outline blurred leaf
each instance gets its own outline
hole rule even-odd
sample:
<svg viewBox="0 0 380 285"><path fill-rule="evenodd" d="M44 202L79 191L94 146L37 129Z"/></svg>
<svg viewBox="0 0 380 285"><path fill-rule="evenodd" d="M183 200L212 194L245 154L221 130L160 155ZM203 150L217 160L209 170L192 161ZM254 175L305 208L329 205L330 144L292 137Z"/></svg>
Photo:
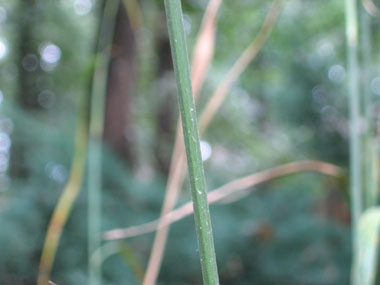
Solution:
<svg viewBox="0 0 380 285"><path fill-rule="evenodd" d="M364 212L359 219L358 226L358 232L357 251L354 258L354 270L352 274L353 284L358 285L368 285L377 284L376 281L379 263L378 264L379 248L380 213L380 207L372 207Z"/></svg>

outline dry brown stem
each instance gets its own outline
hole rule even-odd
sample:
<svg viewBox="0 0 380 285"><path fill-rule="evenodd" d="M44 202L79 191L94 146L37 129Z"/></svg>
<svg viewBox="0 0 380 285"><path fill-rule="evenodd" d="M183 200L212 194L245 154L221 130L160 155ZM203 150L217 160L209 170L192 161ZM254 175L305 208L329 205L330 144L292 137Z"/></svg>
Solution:
<svg viewBox="0 0 380 285"><path fill-rule="evenodd" d="M241 191L245 191L256 185L291 174L302 172L318 172L329 176L338 177L342 176L343 172L341 168L329 163L318 161L299 161L282 165L243 177L226 184L208 193L208 200L210 205L235 195ZM141 225L129 227L125 229L117 229L105 232L103 235L103 240L113 240L133 237L144 234L156 231L182 219L192 214L193 212L193 207L192 202L189 202L167 214L160 219ZM240 196L241 198L245 196Z"/></svg>
<svg viewBox="0 0 380 285"><path fill-rule="evenodd" d="M74 203L80 191L80 188L83 177L85 166L87 142L87 131L86 124L81 123L78 127L76 135L75 150L74 158L70 174L69 180L60 197L54 211L48 227L43 248L40 262L38 280L37 285L45 285L49 282L51 271L56 254L60 238L64 227L66 223Z"/></svg>
<svg viewBox="0 0 380 285"><path fill-rule="evenodd" d="M267 40L276 22L280 9L280 0L275 0L272 5L266 17L263 25L256 38L243 53L228 72L225 77L212 96L205 108L199 120L199 130L202 135L225 99L233 84L257 55Z"/></svg>

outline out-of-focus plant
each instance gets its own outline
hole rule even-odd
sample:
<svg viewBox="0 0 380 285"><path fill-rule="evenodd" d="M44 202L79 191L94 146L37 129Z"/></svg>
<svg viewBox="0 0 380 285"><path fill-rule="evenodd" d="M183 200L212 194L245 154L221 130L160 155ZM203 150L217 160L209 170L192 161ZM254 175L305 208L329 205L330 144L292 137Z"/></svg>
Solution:
<svg viewBox="0 0 380 285"><path fill-rule="evenodd" d="M38 278L38 284L46 284L50 277L51 271L61 235L76 199L79 194L84 173L88 139L88 131L90 136L89 157L89 187L91 188L89 195L89 245L90 253L100 246L100 215L100 201L99 194L100 190L95 191L101 187L101 174L99 169L100 158L97 156L100 152L98 142L94 142L94 136L96 140L102 139L103 111L102 102L105 92L107 68L107 63L110 56L110 47L109 42L112 38L113 25L109 23L114 23L117 7L119 2L117 0L107 1L104 10L104 18L100 24L101 30L99 37L99 42L106 42L105 47L109 50L104 51L102 46L99 46L99 53L93 80L91 102L90 123L88 123L88 97L83 98L81 113L79 117L76 135L75 151L69 181L61 196L55 209L46 234L45 243L42 253L40 265L40 270ZM92 283L96 281L97 270L91 270Z"/></svg>
<svg viewBox="0 0 380 285"><path fill-rule="evenodd" d="M243 177L220 187L208 193L208 203L212 204L236 194L237 191L247 190L251 187L283 176L295 173L307 171L313 171L340 178L342 174L342 170L335 166L327 163L316 161L300 161L278 166L264 171ZM168 213L157 221L153 221L142 225L134 226L124 229L116 229L103 233L103 238L106 240L112 240L132 237L158 230L172 223L176 222L193 213L193 206L190 201L179 208Z"/></svg>
<svg viewBox="0 0 380 285"><path fill-rule="evenodd" d="M107 90L107 80L108 68L111 55L113 37L117 11L119 6L119 0L108 0L104 2L103 15L101 19L95 69L92 87L92 92L90 108L89 131L88 162L88 248L89 280L90 284L102 284L102 270L99 262L93 262L94 258L92 256L95 251L101 246L101 242L102 196L103 181L102 176L102 144L104 129L105 105Z"/></svg>
<svg viewBox="0 0 380 285"><path fill-rule="evenodd" d="M357 1L355 0L345 0L346 14L346 29L348 56L348 87L349 99L350 121L350 195L352 223L354 251L357 246L357 226L358 220L362 211L362 197L363 193L362 176L361 134L360 119L360 81L359 76L360 68L358 60L358 42L359 44Z"/></svg>
<svg viewBox="0 0 380 285"><path fill-rule="evenodd" d="M84 172L86 159L87 145L88 139L87 135L88 131L87 107L87 103L84 97L77 124L75 138L75 149L69 180L60 197L54 211L47 230L44 245L42 252L40 263L38 279L38 284L41 285L45 284L49 281L52 268L61 236L66 223L76 199L79 194Z"/></svg>
<svg viewBox="0 0 380 285"><path fill-rule="evenodd" d="M376 17L380 15L380 10L376 5L373 0L362 0L363 6L368 13L373 16Z"/></svg>
<svg viewBox="0 0 380 285"><path fill-rule="evenodd" d="M380 211L379 207L371 207L364 211L359 219L357 231L357 247L355 253L353 264L352 280L352 284L357 285L363 284L364 285L371 285L378 284L380 280L379 271L379 241L380 219Z"/></svg>
<svg viewBox="0 0 380 285"><path fill-rule="evenodd" d="M363 6L360 10L360 26L361 34L359 38L359 15L357 1L351 0L346 0L346 32L348 56L348 90L350 97L350 175L353 248L354 256L351 277L353 285L366 284L377 284L379 280L379 250L378 246L379 232L379 214L376 206L379 202L379 158L377 120L373 117L374 105L370 88L372 73L372 54L371 19L370 15L374 16L378 15L378 9L372 1L362 1ZM359 44L362 52L362 61L359 65ZM361 127L361 117L364 117L365 128ZM361 142L363 142L364 148L362 149Z"/></svg>

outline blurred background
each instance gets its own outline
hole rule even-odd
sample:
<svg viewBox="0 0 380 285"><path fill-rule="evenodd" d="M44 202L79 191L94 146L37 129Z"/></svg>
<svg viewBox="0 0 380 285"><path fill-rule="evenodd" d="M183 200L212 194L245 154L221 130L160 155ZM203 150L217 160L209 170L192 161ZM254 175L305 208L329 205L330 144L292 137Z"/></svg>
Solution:
<svg viewBox="0 0 380 285"><path fill-rule="evenodd" d="M0 0L0 284L35 284L47 228L58 199L69 179L73 159L77 125L81 118L89 118L90 100L97 79L93 77L100 33L100 20L105 11L102 0L65 0L53 1L31 0ZM303 160L320 160L348 169L348 101L346 85L346 49L343 1L289 0L282 6L271 34L259 53L233 85L225 100L202 139L202 148L207 186L210 190L243 176L289 162ZM113 20L114 30L109 66L103 77L106 81L102 166L102 231L131 226L158 219L163 202L179 113L163 1L140 0L131 5L120 4ZM351 259L350 219L347 194L347 175L340 179L316 173L297 173L256 186L246 196L210 206L221 284L348 284ZM230 68L259 32L272 1L222 1L218 17L214 54L196 108L199 114ZM52 280L58 284L87 284L87 183L84 177L81 190L63 231L52 271ZM193 218L190 216L174 224L171 229L159 277L158 284L201 284L201 276ZM140 284L138 273L146 267L154 235L150 233L123 241L130 254L114 254L103 263L103 284ZM183 0L184 22L191 56L208 2L204 0ZM375 69L368 90L373 98L380 95L380 74ZM379 63L379 34L373 33L373 49L370 62ZM189 184L186 180L179 197L178 206L190 200ZM377 30L380 22L376 17L371 22L372 31ZM375 116L379 105L375 101L372 109Z"/></svg>

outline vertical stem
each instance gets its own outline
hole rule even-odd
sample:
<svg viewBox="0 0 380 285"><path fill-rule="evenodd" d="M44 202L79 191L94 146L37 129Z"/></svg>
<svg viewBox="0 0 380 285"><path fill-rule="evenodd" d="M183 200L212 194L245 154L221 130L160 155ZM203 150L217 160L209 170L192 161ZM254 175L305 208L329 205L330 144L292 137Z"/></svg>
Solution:
<svg viewBox="0 0 380 285"><path fill-rule="evenodd" d="M372 63L371 56L372 52L371 47L371 17L362 6L361 13L361 28L362 26L361 39L362 65L361 71L362 77L362 88L364 96L364 112L366 119L367 126L364 138L365 147L364 148L364 156L365 200L365 206L370 207L376 205L376 199L378 174L376 172L376 160L379 158L376 150L377 142L375 127L376 129L376 123L371 116L371 107L372 101L370 87L370 80L372 73Z"/></svg>
<svg viewBox="0 0 380 285"><path fill-rule="evenodd" d="M166 15L168 27L174 67L174 71L176 76L178 93L182 122L184 138L186 149L192 196L194 207L194 214L197 237L204 284L219 284L211 222L207 198L204 173L200 150L198 127L193 95L189 63L182 15L181 0L165 0Z"/></svg>
<svg viewBox="0 0 380 285"><path fill-rule="evenodd" d="M101 245L101 200L102 178L101 160L102 158L102 140L104 128L104 118L105 102L107 82L107 73L110 56L116 14L119 4L119 0L109 0L105 2L104 10L104 14L101 20L98 44L98 51L92 88L92 95L90 109L89 144L88 155L88 244L89 266L89 283L98 285L102 284L101 271L101 259L92 259L91 256Z"/></svg>
<svg viewBox="0 0 380 285"><path fill-rule="evenodd" d="M62 233L77 197L79 194L85 167L88 138L88 116L87 101L88 97L86 95L80 102L81 104L78 119L77 119L75 136L73 162L71 166L69 180L60 196L48 226L41 256L37 284L39 285L43 285L47 284L50 278L51 272L56 255Z"/></svg>
<svg viewBox="0 0 380 285"><path fill-rule="evenodd" d="M216 19L222 0L210 0L204 14L201 26L194 49L192 64L192 79L193 97L196 102L201 88L213 56L216 28ZM187 172L185 150L182 131L182 123L179 117L177 126L175 140L171 159L164 200L162 205L161 214L161 218L169 212L173 210L175 206L184 181L186 172ZM157 279L159 274L170 228L170 226L160 228L156 233L153 243L144 278L144 285L156 284Z"/></svg>
<svg viewBox="0 0 380 285"><path fill-rule="evenodd" d="M350 192L353 239L353 247L355 252L357 240L357 223L362 210L362 197L361 188L362 184L361 171L361 161L360 120L360 109L359 86L359 74L358 51L358 23L357 0L345 0L346 31L348 60L348 86L349 101L350 123Z"/></svg>

